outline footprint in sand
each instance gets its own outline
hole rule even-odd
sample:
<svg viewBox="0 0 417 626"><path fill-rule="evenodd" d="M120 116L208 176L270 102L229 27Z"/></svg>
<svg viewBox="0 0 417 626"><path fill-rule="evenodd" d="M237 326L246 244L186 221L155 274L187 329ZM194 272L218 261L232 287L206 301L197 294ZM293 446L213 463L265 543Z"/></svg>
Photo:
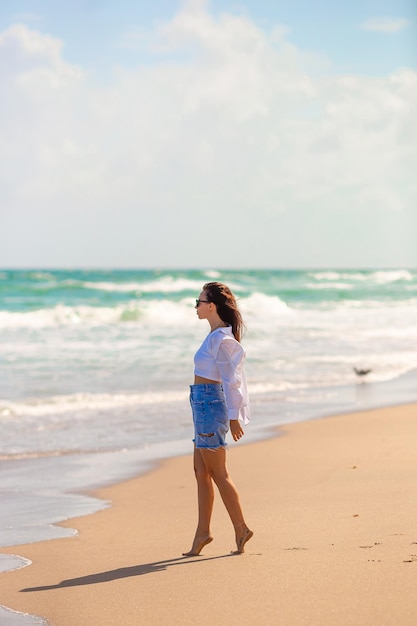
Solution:
<svg viewBox="0 0 417 626"><path fill-rule="evenodd" d="M402 561L405 563L409 563L416 562L417 560L417 555L413 555L415 554L409 556L412 558L405 560Z"/></svg>

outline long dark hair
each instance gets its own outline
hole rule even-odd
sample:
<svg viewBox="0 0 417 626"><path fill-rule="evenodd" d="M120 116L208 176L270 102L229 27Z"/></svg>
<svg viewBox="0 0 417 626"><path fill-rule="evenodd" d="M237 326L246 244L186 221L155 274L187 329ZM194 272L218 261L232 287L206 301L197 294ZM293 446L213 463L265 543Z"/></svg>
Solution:
<svg viewBox="0 0 417 626"><path fill-rule="evenodd" d="M203 287L203 291L207 294L208 300L216 305L217 312L221 320L231 325L233 334L236 340L240 343L245 326L240 312L237 305L235 297L229 288L225 284L217 282L208 282Z"/></svg>

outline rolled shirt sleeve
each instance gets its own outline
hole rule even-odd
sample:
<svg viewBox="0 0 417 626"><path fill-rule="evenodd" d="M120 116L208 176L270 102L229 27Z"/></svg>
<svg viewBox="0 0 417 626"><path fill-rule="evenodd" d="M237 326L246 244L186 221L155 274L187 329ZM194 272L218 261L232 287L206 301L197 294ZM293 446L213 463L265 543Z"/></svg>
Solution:
<svg viewBox="0 0 417 626"><path fill-rule="evenodd" d="M246 379L244 367L245 356L245 352L240 343L233 339L226 336L221 342L217 351L216 362L221 378L225 395L229 420L241 419L246 425L249 421L249 406Z"/></svg>

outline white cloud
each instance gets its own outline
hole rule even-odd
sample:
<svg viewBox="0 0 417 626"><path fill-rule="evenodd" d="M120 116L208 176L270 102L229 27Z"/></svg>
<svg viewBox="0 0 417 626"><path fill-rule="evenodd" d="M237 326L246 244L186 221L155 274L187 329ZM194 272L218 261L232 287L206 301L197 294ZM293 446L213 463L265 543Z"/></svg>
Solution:
<svg viewBox="0 0 417 626"><path fill-rule="evenodd" d="M376 18L371 18L361 24L360 28L364 30L374 31L386 33L396 33L406 28L409 24L409 20L403 18L381 17L374 17Z"/></svg>
<svg viewBox="0 0 417 626"><path fill-rule="evenodd" d="M48 97L49 91L69 88L84 75L79 69L66 63L62 58L62 51L63 45L60 40L29 29L25 24L15 24L0 34L0 69L2 77L3 97L9 98L17 95L12 90L23 90L28 89L28 99L33 98L35 90L40 95Z"/></svg>
<svg viewBox="0 0 417 626"><path fill-rule="evenodd" d="M0 127L0 157L2 165L0 176L3 196L1 203L4 211L14 212L18 205L23 212L30 197L30 210L43 206L48 197L57 197L66 191L59 186L60 170L60 156L72 132L76 110L75 103L83 84L84 74L80 69L65 62L62 57L62 41L31 30L24 25L16 24L0 34L0 72L2 76L0 87L0 113L2 120Z"/></svg>
<svg viewBox="0 0 417 626"><path fill-rule="evenodd" d="M356 221L368 207L390 214L407 211L414 203L417 134L414 110L417 96L417 72L405 69L380 79L356 76L315 78L306 70L305 57L282 36L265 33L247 18L225 14L215 19L204 8L204 3L192 3L170 21L147 34L150 47L185 52L170 63L165 54L151 65L133 69L117 68L107 86L100 87L80 69L64 62L62 42L18 25L0 34L0 65L7 70L8 79L0 96L0 156L2 161L0 203L9 216L3 249L11 251L8 234L16 223L26 223L31 237L38 235L50 255L64 255L76 262L94 242L102 263L113 264L107 255L112 254L128 263L141 263L140 249L151 263L188 263L204 264L212 250L201 242L218 223L239 224L242 240L250 242L256 236L282 239L283 251L286 244L282 224L295 229L314 211L319 224L329 212ZM214 230L218 262L225 265L231 250L226 236ZM263 252L261 248L242 252L233 261L249 265Z"/></svg>

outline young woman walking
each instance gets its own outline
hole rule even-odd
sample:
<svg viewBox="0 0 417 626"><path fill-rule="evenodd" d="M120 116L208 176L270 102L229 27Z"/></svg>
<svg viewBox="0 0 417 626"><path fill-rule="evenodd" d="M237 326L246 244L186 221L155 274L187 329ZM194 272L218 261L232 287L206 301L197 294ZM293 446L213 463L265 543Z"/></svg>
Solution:
<svg viewBox="0 0 417 626"><path fill-rule="evenodd" d="M210 331L195 355L194 384L190 386L190 401L192 409L195 435L194 466L198 491L198 523L191 550L183 556L198 556L203 547L213 540L210 529L214 498L213 480L217 487L234 527L237 549L235 554L242 554L246 543L253 535L253 531L249 529L245 522L237 490L229 475L226 465L226 433L230 429L234 441L238 441L244 434L241 422L246 425L249 421L249 406L244 366L245 352L240 343L243 326L242 318L237 306L235 297L226 285L216 282L211 282L204 285L201 293L196 302L196 309L199 319L206 319L210 326Z"/></svg>

